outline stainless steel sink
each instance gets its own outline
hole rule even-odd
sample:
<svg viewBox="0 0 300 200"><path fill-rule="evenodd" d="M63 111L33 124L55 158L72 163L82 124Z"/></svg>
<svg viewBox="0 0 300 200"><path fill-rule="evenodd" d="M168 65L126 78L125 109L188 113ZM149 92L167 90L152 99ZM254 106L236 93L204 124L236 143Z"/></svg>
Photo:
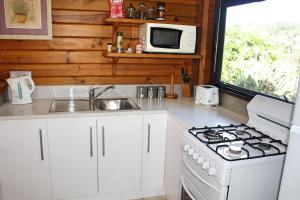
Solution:
<svg viewBox="0 0 300 200"><path fill-rule="evenodd" d="M50 111L48 112L77 112L90 111L92 110L90 104L88 100L53 100L51 104Z"/></svg>
<svg viewBox="0 0 300 200"><path fill-rule="evenodd" d="M127 98L117 98L115 99L98 99L94 101L94 103L95 109L108 111L111 110L111 111L116 110L136 110L140 109L133 101Z"/></svg>
<svg viewBox="0 0 300 200"><path fill-rule="evenodd" d="M112 99L97 99L91 103L90 102L89 100L53 100L51 104L50 111L48 112L77 112L92 111L99 110L108 111L129 110L136 110L140 109L133 101L127 98L116 98Z"/></svg>

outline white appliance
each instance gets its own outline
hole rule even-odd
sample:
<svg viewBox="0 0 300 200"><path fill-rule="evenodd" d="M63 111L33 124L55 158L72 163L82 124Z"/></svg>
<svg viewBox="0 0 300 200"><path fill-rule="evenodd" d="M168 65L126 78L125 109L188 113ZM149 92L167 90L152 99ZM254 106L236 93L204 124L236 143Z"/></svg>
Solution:
<svg viewBox="0 0 300 200"><path fill-rule="evenodd" d="M147 23L140 26L139 33L139 38L140 42L143 46L143 52L162 53L175 53L190 54L195 53L196 43L196 34L197 36L196 26L186 25L165 24L157 23Z"/></svg>
<svg viewBox="0 0 300 200"><path fill-rule="evenodd" d="M31 95L34 91L35 89L35 85L31 77L27 76L23 76L19 77L6 79L9 85L10 90L11 102L13 104L27 104L32 103L32 100Z"/></svg>
<svg viewBox="0 0 300 200"><path fill-rule="evenodd" d="M287 147L286 143L289 132L291 117L293 106L287 103L273 99L261 96L256 96L247 106L249 117L248 124L231 125L211 127L193 128L183 133L182 146L182 172L181 181L183 190L182 195L182 200L277 200L285 154Z"/></svg>
<svg viewBox="0 0 300 200"><path fill-rule="evenodd" d="M219 103L219 93L218 88L212 85L199 85L197 86L196 87L195 104L212 105L218 105Z"/></svg>
<svg viewBox="0 0 300 200"><path fill-rule="evenodd" d="M294 116L292 122L289 139L287 152L285 161L284 168L281 185L280 188L279 200L299 200L300 198L300 193L299 189L300 181L300 175L299 171L300 165L299 153L300 145L300 83L298 86L298 90L295 108L294 111Z"/></svg>

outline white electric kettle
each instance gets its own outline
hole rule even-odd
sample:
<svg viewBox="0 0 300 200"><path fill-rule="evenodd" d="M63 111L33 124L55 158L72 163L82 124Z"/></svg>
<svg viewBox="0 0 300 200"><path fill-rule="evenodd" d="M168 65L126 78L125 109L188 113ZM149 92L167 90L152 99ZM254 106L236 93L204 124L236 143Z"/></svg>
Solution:
<svg viewBox="0 0 300 200"><path fill-rule="evenodd" d="M31 77L27 76L23 76L19 77L6 79L9 85L11 94L11 103L14 104L28 104L32 103L32 100L31 95L35 89L35 85Z"/></svg>

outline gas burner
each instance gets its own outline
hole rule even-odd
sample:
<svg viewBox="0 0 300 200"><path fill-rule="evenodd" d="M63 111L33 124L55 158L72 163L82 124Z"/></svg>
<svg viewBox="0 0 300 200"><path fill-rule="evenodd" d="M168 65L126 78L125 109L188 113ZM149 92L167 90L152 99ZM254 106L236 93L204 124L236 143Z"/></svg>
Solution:
<svg viewBox="0 0 300 200"><path fill-rule="evenodd" d="M222 138L220 137L222 136L218 135L218 131L209 129L209 130L204 131L203 134L207 139L212 140L219 140Z"/></svg>
<svg viewBox="0 0 300 200"><path fill-rule="evenodd" d="M245 134L245 128L243 127L237 127L236 131L236 135L241 136Z"/></svg>
<svg viewBox="0 0 300 200"><path fill-rule="evenodd" d="M258 148L264 151L266 151L271 150L272 146L271 144L263 143L259 143L258 146Z"/></svg>
<svg viewBox="0 0 300 200"><path fill-rule="evenodd" d="M228 148L229 148L229 152L233 154L239 154L243 151L242 150L243 143L234 143L230 144Z"/></svg>
<svg viewBox="0 0 300 200"><path fill-rule="evenodd" d="M243 147L244 142L240 142L238 143L233 143L217 145L216 148L217 153L227 160L236 160L245 159L249 157L249 152L245 149Z"/></svg>

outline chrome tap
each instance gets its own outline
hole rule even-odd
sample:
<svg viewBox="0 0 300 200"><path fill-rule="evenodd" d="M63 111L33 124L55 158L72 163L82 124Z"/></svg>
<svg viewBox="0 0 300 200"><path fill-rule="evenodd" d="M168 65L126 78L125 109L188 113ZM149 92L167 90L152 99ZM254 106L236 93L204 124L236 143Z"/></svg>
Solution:
<svg viewBox="0 0 300 200"><path fill-rule="evenodd" d="M95 96L95 90L100 88L101 87L97 87L89 90L89 101L92 102L98 98L96 97L98 97L108 90L110 89L114 89L116 87L113 85L108 86L106 87Z"/></svg>

